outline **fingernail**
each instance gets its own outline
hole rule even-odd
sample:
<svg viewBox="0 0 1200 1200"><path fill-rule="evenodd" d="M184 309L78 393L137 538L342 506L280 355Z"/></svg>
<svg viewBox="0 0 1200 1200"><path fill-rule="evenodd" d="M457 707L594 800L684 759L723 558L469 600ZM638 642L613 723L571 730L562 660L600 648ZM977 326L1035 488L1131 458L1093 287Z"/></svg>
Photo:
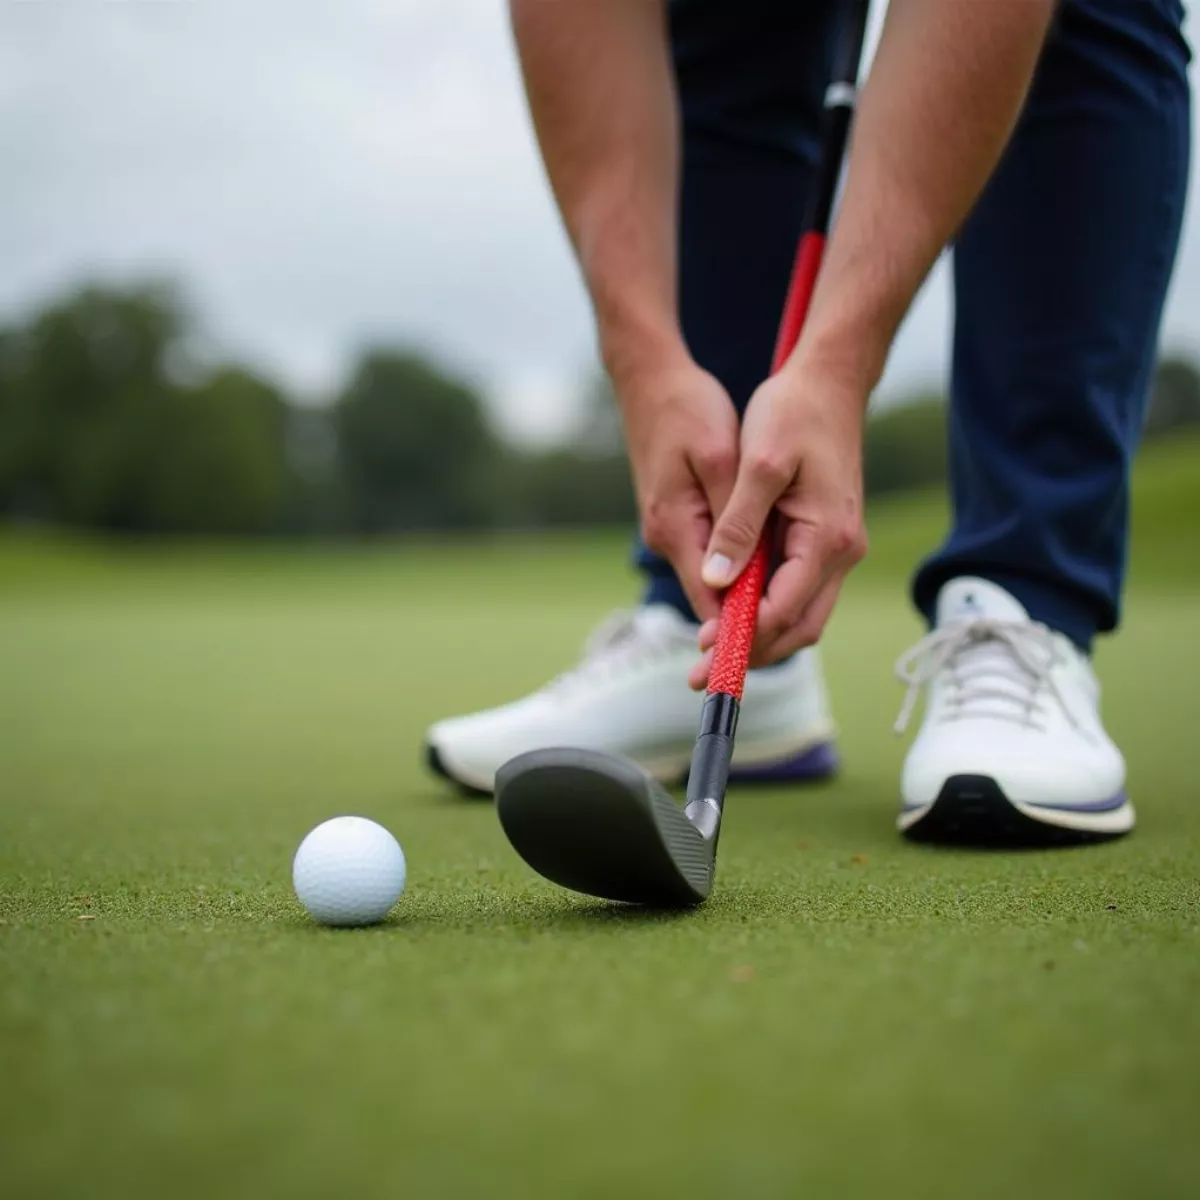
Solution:
<svg viewBox="0 0 1200 1200"><path fill-rule="evenodd" d="M733 563L727 556L719 553L709 555L704 565L702 575L705 584L712 587L725 587L732 581Z"/></svg>

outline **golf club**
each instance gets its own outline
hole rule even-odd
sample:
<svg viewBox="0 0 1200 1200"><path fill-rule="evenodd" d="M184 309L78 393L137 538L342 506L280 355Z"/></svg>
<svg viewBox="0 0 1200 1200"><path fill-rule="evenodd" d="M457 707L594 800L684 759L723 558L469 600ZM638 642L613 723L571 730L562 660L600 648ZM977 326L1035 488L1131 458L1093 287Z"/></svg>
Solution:
<svg viewBox="0 0 1200 1200"><path fill-rule="evenodd" d="M765 536L744 571L724 596L708 687L688 778L686 805L682 807L657 780L635 763L618 755L577 748L547 748L522 754L505 763L496 776L496 802L500 822L513 847L532 868L558 885L600 898L658 907L690 906L705 901L713 886L718 841L740 705L770 555ZM788 359L800 335L819 271L855 105L869 0L848 0L842 42L826 97L821 152L804 233L798 248L772 362L772 374Z"/></svg>

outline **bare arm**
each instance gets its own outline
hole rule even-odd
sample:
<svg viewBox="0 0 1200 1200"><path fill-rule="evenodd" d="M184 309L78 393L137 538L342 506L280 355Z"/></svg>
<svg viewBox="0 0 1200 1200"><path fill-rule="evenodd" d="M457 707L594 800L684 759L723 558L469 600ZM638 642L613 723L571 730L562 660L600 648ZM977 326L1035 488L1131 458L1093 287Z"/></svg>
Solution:
<svg viewBox="0 0 1200 1200"><path fill-rule="evenodd" d="M755 393L743 422L738 479L713 533L702 578L712 587L724 586L741 572L772 509L779 511L785 560L771 581L760 614L756 661L774 661L818 640L848 572L865 553L861 468L862 423L867 399L882 373L896 331L931 266L965 219L998 162L1023 106L1054 11L1056 0L892 0L878 54L859 107L842 201L804 332L787 365ZM715 622L703 630L702 645L709 645L715 635ZM701 666L692 679L698 685L707 671Z"/></svg>
<svg viewBox="0 0 1200 1200"><path fill-rule="evenodd" d="M680 155L677 111L663 0L509 0L533 120L556 198L591 294L602 356L612 377L622 413L646 544L669 559L698 614L707 617L718 612L718 595L701 581L701 566L715 515L726 506L736 471L739 429L733 406L720 383L693 362L679 329L676 283L676 214Z"/></svg>
<svg viewBox="0 0 1200 1200"><path fill-rule="evenodd" d="M1054 0L892 0L878 52L860 103L841 207L798 361L808 356L858 380L865 394L878 380L896 331L930 268L967 216L996 165L1020 114L1056 5Z"/></svg>
<svg viewBox="0 0 1200 1200"><path fill-rule="evenodd" d="M676 314L675 218L679 159L676 104L668 50L664 5L658 0L510 0L511 16L536 132L554 192L593 300L602 354L616 377L686 356Z"/></svg>

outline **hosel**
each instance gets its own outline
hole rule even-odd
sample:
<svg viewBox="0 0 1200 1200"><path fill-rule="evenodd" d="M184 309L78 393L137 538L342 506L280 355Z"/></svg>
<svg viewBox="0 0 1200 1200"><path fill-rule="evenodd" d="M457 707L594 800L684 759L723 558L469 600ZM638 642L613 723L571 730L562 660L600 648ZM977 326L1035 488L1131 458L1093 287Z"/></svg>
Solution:
<svg viewBox="0 0 1200 1200"><path fill-rule="evenodd" d="M715 850L730 769L739 710L738 700L732 695L724 692L714 692L707 697L702 712L699 735L694 747L688 781L685 814L701 834L712 843Z"/></svg>

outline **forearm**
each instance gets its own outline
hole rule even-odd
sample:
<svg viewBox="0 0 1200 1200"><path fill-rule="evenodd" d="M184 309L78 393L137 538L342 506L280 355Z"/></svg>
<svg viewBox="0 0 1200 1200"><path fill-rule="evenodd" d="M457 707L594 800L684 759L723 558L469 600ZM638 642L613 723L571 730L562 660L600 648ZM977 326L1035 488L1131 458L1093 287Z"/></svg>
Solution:
<svg viewBox="0 0 1200 1200"><path fill-rule="evenodd" d="M847 381L851 392L864 398L878 381L898 327L932 265L964 221L999 160L1023 106L1055 6L1051 0L892 0L880 46L860 103L841 206L803 338L792 363L814 365Z"/></svg>
<svg viewBox="0 0 1200 1200"><path fill-rule="evenodd" d="M665 365L686 356L677 318L675 228L679 150L676 105L668 52L664 8L660 0L510 0L511 15L534 124L553 190L593 300L602 355L615 378Z"/></svg>

